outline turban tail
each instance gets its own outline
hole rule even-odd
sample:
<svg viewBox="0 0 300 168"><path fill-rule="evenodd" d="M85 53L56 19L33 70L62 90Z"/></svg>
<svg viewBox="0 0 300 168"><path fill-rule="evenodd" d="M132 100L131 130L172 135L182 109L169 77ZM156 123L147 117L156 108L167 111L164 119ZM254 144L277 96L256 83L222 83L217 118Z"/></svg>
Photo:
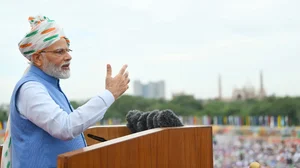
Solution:
<svg viewBox="0 0 300 168"><path fill-rule="evenodd" d="M31 55L38 52L43 50L62 38L65 38L69 46L69 41L65 36L63 29L53 20L51 20L47 17L38 15L40 16L33 17L29 17L29 22L31 26L31 31L28 33L26 35L19 43L19 49L23 56L24 56L29 60L31 59Z"/></svg>

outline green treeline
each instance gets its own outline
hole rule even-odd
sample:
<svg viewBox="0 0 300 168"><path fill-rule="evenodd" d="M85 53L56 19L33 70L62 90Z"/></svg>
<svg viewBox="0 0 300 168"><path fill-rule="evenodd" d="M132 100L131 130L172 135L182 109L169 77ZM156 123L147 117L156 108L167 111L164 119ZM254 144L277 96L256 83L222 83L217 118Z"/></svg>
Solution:
<svg viewBox="0 0 300 168"><path fill-rule="evenodd" d="M288 116L290 121L289 121L291 125L300 125L300 97L268 97L262 100L256 100L254 99L242 101L226 102L215 100L198 100L193 97L188 95L176 96L172 100L168 101L164 100L146 99L141 97L137 97L128 95L125 95L120 98L110 107L105 115L104 119L113 118L119 118L124 120L125 116L129 110L137 109L143 111L151 111L157 109L170 109L174 111L177 115L184 116L200 116L207 115L212 117L217 116L239 116L243 117L250 116ZM84 104L73 101L71 102L75 109L82 104Z"/></svg>
<svg viewBox="0 0 300 168"><path fill-rule="evenodd" d="M226 102L215 100L198 100L193 97L188 95L176 96L171 100L167 100L145 99L145 98L127 95L123 95L123 96L113 103L114 104L110 107L105 115L104 119L114 118L118 118L124 120L126 115L128 111L135 109L143 111L151 111L157 109L170 109L174 111L177 115L184 116L201 116L206 115L211 117L218 116L240 116L244 117L249 116L288 116L290 121L289 121L291 125L300 125L300 97L268 97L262 100L256 100L254 99L242 101ZM0 105L0 121L7 121L7 105ZM72 106L76 109L85 102L71 101Z"/></svg>

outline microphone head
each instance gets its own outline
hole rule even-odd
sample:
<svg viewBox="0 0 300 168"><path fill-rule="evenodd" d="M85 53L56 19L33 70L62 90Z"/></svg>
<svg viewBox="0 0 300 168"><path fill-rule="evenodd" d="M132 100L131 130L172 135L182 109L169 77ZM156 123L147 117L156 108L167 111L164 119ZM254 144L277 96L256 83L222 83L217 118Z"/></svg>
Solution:
<svg viewBox="0 0 300 168"><path fill-rule="evenodd" d="M141 114L141 112L137 110L132 110L128 112L126 116L127 123L127 127L129 128L132 133L136 133L138 129L137 128L137 122Z"/></svg>
<svg viewBox="0 0 300 168"><path fill-rule="evenodd" d="M154 116L160 111L156 110L153 110L155 111L150 112L148 116L147 117L147 129L151 129L154 128L153 121Z"/></svg>
<svg viewBox="0 0 300 168"><path fill-rule="evenodd" d="M157 117L157 121L159 126L162 127L174 127L183 126L183 124L178 117L172 110L168 109L161 111Z"/></svg>
<svg viewBox="0 0 300 168"><path fill-rule="evenodd" d="M138 132L141 131L147 130L147 116L151 113L149 112L145 112L141 114L138 120L137 125L137 130Z"/></svg>

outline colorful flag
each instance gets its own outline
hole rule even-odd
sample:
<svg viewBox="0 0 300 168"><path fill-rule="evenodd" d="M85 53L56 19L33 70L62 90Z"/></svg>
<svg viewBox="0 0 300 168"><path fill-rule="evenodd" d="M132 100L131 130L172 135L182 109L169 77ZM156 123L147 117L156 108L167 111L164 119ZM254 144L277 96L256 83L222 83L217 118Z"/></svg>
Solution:
<svg viewBox="0 0 300 168"><path fill-rule="evenodd" d="M279 129L280 128L282 127L281 119L281 116L280 115L277 117L277 121L278 125L277 123Z"/></svg>
<svg viewBox="0 0 300 168"><path fill-rule="evenodd" d="M3 146L2 150L1 163L1 168L7 168L11 167L11 141L10 124L10 117L9 115L7 125L5 133Z"/></svg>

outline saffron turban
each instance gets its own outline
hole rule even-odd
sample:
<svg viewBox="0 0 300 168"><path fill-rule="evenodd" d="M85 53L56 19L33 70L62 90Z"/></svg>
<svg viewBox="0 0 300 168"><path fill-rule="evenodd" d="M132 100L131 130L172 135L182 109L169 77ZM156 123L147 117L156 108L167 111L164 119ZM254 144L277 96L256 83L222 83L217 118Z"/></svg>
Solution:
<svg viewBox="0 0 300 168"><path fill-rule="evenodd" d="M54 43L62 38L66 39L66 40L69 46L70 41L66 37L63 30L54 20L50 20L48 17L40 15L39 15L35 17L29 17L28 20L31 26L31 31L26 34L24 38L18 43L19 49L23 56L30 60L32 55L39 52L48 47Z"/></svg>

